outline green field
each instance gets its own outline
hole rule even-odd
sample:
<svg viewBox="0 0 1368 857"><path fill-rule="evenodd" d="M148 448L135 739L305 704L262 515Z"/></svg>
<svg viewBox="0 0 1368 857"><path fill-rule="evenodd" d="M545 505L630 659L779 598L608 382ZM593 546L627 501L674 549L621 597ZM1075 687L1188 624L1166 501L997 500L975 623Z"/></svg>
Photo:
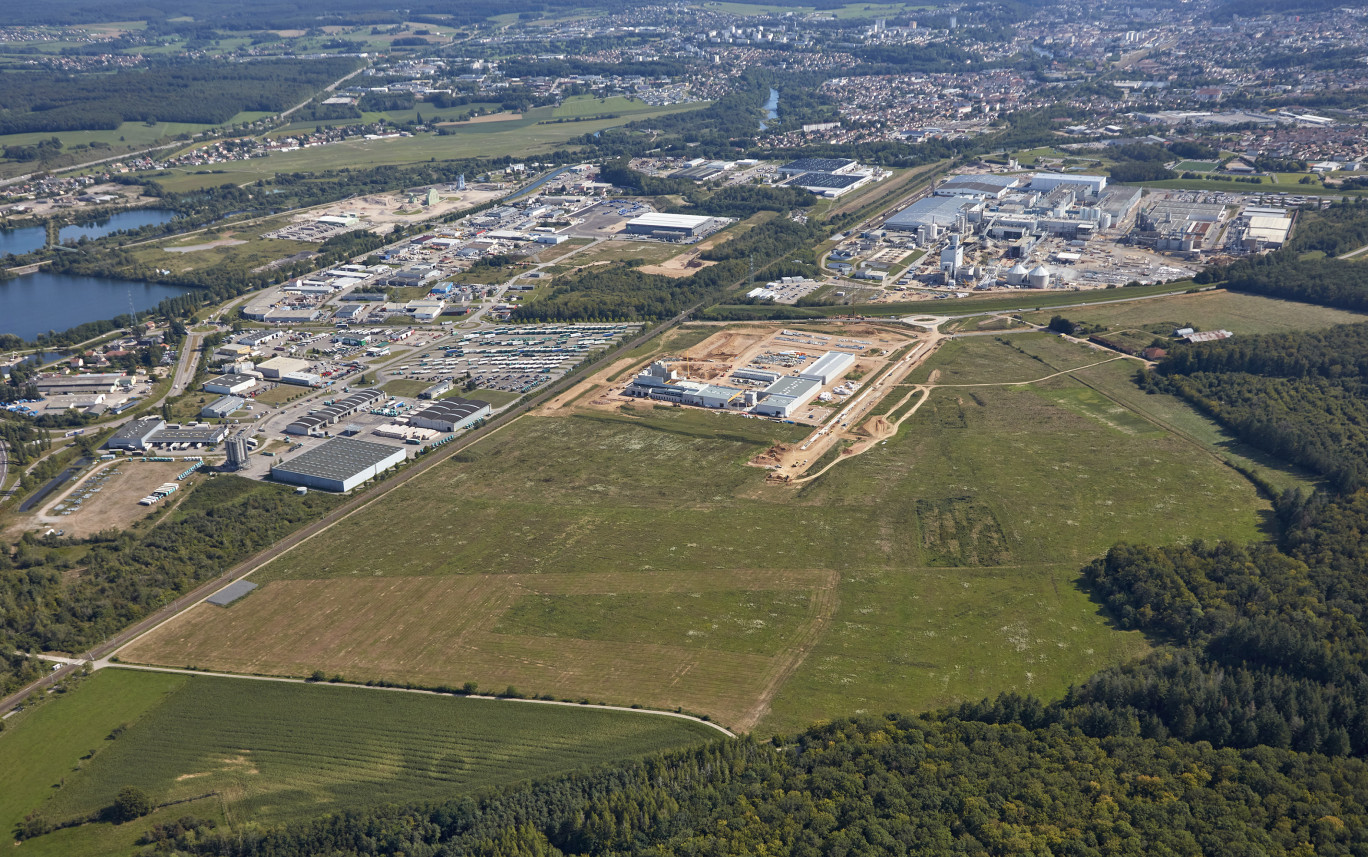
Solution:
<svg viewBox="0 0 1368 857"><path fill-rule="evenodd" d="M1213 172L1219 167L1219 163L1214 161L1198 161L1186 160L1178 163L1172 168L1179 172L1189 171L1198 172Z"/></svg>
<svg viewBox="0 0 1368 857"><path fill-rule="evenodd" d="M187 800L129 824L96 823L59 831L5 849L20 854L101 854L124 850L146 828L190 814L224 823L274 823L350 807L438 799L708 740L719 733L703 725L682 719L582 708L459 698L377 690L110 670L100 671L73 690L13 722L0 737L0 770L6 771L6 787L0 791L0 822L7 832L34 810L53 823L81 818L109 806L120 787L131 785L144 789L156 804Z"/></svg>
<svg viewBox="0 0 1368 857"><path fill-rule="evenodd" d="M940 299L864 305L809 307L795 309L814 319L855 314L879 317L914 315L961 315L1011 311L1026 311L1077 304L1102 304L1142 297L1183 293L1194 287L1190 281L1185 282L1098 290L1022 292L1004 297L998 295L978 298ZM712 309L730 316L761 319L773 311L773 307L742 305L721 305L701 313L704 318L714 315Z"/></svg>
<svg viewBox="0 0 1368 857"><path fill-rule="evenodd" d="M1321 329L1336 325L1368 321L1368 315L1310 304L1279 300L1254 295L1220 291L1196 294L1157 298L1150 300L1075 308L1061 311L1027 314L1022 318L1036 324L1046 325L1053 315L1060 314L1077 323L1102 326L1113 331L1136 329L1147 332L1146 343L1156 335L1168 339L1176 328L1192 325L1201 330L1225 329L1237 334L1258 334Z"/></svg>
<svg viewBox="0 0 1368 857"><path fill-rule="evenodd" d="M449 135L419 134L412 137L382 140L352 140L259 158L214 165L215 172L206 174L194 169L179 168L171 170L172 176L158 179L167 189L180 192L231 183L242 184L272 177L278 173L410 164L438 160L509 155L522 156L557 148L573 138L630 122L705 107L706 101L623 113L616 118L553 122L552 107L534 108L518 119L456 126Z"/></svg>
<svg viewBox="0 0 1368 857"><path fill-rule="evenodd" d="M493 408L498 408L522 398L522 394L505 391L479 388L473 391L456 390L448 396L443 396L442 398L456 396L467 399L485 401L491 404Z"/></svg>
<svg viewBox="0 0 1368 857"><path fill-rule="evenodd" d="M1269 509L1250 483L1205 445L1145 417L1143 393L1122 404L1071 377L1041 378L1115 357L1044 333L947 342L913 383L937 370L936 390L896 436L801 487L772 487L745 461L775 441L803 437L802 428L644 403L568 416L523 418L387 496L385 501L285 555L254 576L265 588L232 610L206 610L135 645L127 656L138 661L299 675L316 665L356 679L401 676L426 682L512 683L536 692L707 712L726 725L778 732L858 711L918 710L1013 689L1057 697L1069 683L1145 650L1142 638L1113 628L1077 585L1079 567L1118 540L1256 539ZM1124 360L1087 371L1124 384L1138 364ZM394 611L415 600L428 605L420 621ZM324 615L301 623L312 604Z"/></svg>
<svg viewBox="0 0 1368 857"><path fill-rule="evenodd" d="M432 385L432 382L412 379L397 379L388 381L381 387L382 391L390 395L413 398Z"/></svg>

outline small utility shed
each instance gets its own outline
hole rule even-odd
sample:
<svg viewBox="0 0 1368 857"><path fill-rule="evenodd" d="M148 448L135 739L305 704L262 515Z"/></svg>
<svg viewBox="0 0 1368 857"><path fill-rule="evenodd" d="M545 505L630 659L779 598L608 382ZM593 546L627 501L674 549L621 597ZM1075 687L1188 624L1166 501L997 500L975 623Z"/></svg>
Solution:
<svg viewBox="0 0 1368 857"><path fill-rule="evenodd" d="M335 438L290 460L271 467L271 478L281 482L334 492L345 492L404 461L407 456L402 448L347 438Z"/></svg>

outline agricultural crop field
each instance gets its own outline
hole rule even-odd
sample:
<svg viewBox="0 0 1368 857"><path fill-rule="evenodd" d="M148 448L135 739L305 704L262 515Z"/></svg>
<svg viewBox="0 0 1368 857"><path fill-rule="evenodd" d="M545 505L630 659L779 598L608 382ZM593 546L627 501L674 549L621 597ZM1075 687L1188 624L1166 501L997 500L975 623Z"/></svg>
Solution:
<svg viewBox="0 0 1368 857"><path fill-rule="evenodd" d="M253 577L264 588L228 610L200 607L124 651L134 661L300 676L317 667L359 680L386 677L433 683L512 684L541 694L705 712L725 725L774 733L854 712L934 708L1010 688L1055 697L1071 682L1146 650L1141 636L1116 630L1077 584L1080 566L1119 540L1255 539L1269 508L1250 483L1203 443L1146 417L1143 393L1121 403L1066 373L1087 366L1109 383L1127 383L1139 363L1040 333L950 341L907 382L932 384L928 400L896 436L802 486L775 486L746 461L772 444L800 439L801 427L637 402L609 412L564 406L553 416L527 416L278 559Z"/></svg>
<svg viewBox="0 0 1368 857"><path fill-rule="evenodd" d="M1225 329L1237 334L1276 333L1327 328L1335 325L1368 321L1368 316L1350 311L1235 292L1215 291L1158 298L1151 300L1074 308L1026 315L1025 320L1038 324L1047 324L1053 315L1060 314L1077 323L1102 326L1114 331L1134 329L1167 338L1179 327L1193 326L1201 330Z"/></svg>
<svg viewBox="0 0 1368 857"><path fill-rule="evenodd" d="M710 740L719 733L707 726L683 719L564 706L415 694L393 691L138 672L111 668L85 679L78 687L24 715L0 736L0 768L6 771L6 788L0 791L0 822L7 832L33 810L55 824L96 813L110 805L119 789L130 784L146 791L156 805L185 800L131 824L94 823L51 833L14 847L18 854L101 854L129 846L148 827L190 814L232 824L248 821L270 824L339 809L441 798Z"/></svg>

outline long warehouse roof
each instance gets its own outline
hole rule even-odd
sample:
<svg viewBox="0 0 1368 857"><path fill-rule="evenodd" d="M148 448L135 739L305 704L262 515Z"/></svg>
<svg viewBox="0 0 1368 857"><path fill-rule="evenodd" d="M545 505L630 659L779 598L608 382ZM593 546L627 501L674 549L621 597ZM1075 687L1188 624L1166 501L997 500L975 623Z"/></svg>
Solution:
<svg viewBox="0 0 1368 857"><path fill-rule="evenodd" d="M684 228L696 228L713 219L706 216L658 213L649 213L633 219L630 223L634 225L645 226Z"/></svg>
<svg viewBox="0 0 1368 857"><path fill-rule="evenodd" d="M315 448L272 468L272 472L281 471L328 479L344 480L384 461L402 450L395 447L346 438L335 438Z"/></svg>

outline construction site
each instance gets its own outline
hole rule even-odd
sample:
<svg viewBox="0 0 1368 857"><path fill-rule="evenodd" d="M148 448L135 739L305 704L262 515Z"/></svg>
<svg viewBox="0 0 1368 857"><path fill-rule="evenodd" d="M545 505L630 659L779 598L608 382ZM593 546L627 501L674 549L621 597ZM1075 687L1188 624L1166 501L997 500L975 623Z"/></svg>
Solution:
<svg viewBox="0 0 1368 857"><path fill-rule="evenodd" d="M739 418L772 420L812 428L803 441L774 445L748 463L771 470L771 482L782 483L801 479L819 463L825 468L830 451L840 448L840 455L854 454L896 432L897 425L916 408L916 391L901 385L905 377L935 349L941 335L924 328L899 323L833 322L800 326L766 323L716 325L716 331L693 346L614 368L610 374L595 376L546 407L552 411L573 407L602 410L632 409L634 401L647 400L659 406L700 408Z"/></svg>

